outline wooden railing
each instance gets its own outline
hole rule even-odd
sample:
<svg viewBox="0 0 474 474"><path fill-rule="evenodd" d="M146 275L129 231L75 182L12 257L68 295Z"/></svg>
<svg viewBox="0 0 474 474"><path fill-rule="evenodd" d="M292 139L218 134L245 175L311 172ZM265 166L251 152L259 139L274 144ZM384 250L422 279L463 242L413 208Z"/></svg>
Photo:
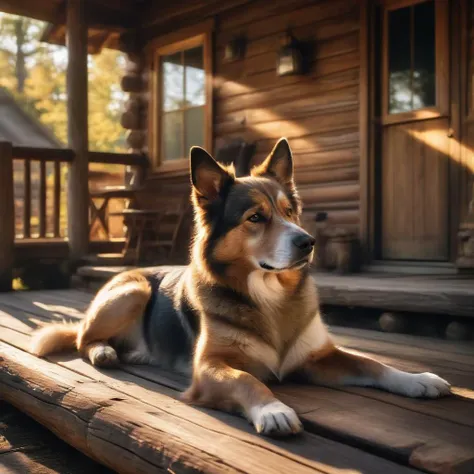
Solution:
<svg viewBox="0 0 474 474"><path fill-rule="evenodd" d="M60 238L61 202L61 164L73 162L74 156L74 151L67 149L37 148L24 147L12 147L12 156L13 160L23 161L23 228L20 234L16 233L16 238L30 239L32 236L31 228L32 206L32 163L39 162L38 190L38 230L37 237L43 239L47 237L47 170L46 166L48 162L53 162L53 175L54 179L53 192L53 231L51 236L54 238Z"/></svg>
<svg viewBox="0 0 474 474"><path fill-rule="evenodd" d="M22 195L20 195L23 207L22 224L21 231L16 224L16 239L29 239L36 238L45 239L66 237L66 229L61 224L61 191L63 186L61 168L62 164L73 162L75 153L69 149L36 148L26 147L12 147L12 157L15 162L23 161L23 177L21 187ZM89 152L89 163L111 164L137 167L139 174L147 165L147 160L144 155L100 152ZM37 187L38 221L37 232L32 234L32 211L33 195L32 190ZM48 202L48 192L47 180L48 176L47 169L47 163L53 163L53 179L52 202ZM33 180L34 172L34 163L38 163L39 169L37 179ZM47 232L47 224L52 222L52 231Z"/></svg>
<svg viewBox="0 0 474 474"><path fill-rule="evenodd" d="M30 249L35 247L34 258L43 258L43 247L49 242L55 245L68 246L66 236L61 227L61 196L64 185L61 170L62 166L71 164L75 158L74 152L69 149L36 148L28 147L13 147L9 142L0 142L0 291L11 289L11 280L15 263L15 248L20 244L22 250L16 255L21 258L25 244ZM88 152L89 163L116 164L133 167L138 179L134 180L134 187L141 184L148 161L145 155ZM23 214L20 221L15 211L15 194L14 163L23 162L23 167L17 167L17 173L22 172L20 201L23 207ZM36 233L32 227L32 214L33 190L37 196L38 220ZM53 179L52 190L48 186L48 168L52 162L52 175ZM15 221L21 222L20 231L15 234ZM33 167L39 170L33 180ZM88 206L89 202L84 202L84 206Z"/></svg>

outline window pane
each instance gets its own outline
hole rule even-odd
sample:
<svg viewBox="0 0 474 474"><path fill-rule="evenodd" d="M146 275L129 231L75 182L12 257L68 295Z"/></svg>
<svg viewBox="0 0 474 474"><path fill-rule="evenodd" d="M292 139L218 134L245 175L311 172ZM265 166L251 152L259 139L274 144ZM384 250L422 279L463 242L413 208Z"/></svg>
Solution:
<svg viewBox="0 0 474 474"><path fill-rule="evenodd" d="M185 125L186 135L185 139L186 147L186 153L188 152L191 146L204 146L204 107L195 108L189 109L185 111Z"/></svg>
<svg viewBox="0 0 474 474"><path fill-rule="evenodd" d="M389 113L396 113L408 111L412 109L411 72L411 57L410 26L411 6L388 12L388 44L389 66Z"/></svg>
<svg viewBox="0 0 474 474"><path fill-rule="evenodd" d="M413 109L419 109L425 107L433 106L436 104L435 97L435 8L434 1L414 5L414 59L413 82Z"/></svg>
<svg viewBox="0 0 474 474"><path fill-rule="evenodd" d="M163 151L163 158L166 160L172 160L186 157L183 150L183 112L171 112L163 115L162 118L162 129Z"/></svg>
<svg viewBox="0 0 474 474"><path fill-rule="evenodd" d="M200 106L205 104L205 76L203 60L203 47L201 46L184 51L184 59L186 71L185 73L186 79L186 106Z"/></svg>
<svg viewBox="0 0 474 474"><path fill-rule="evenodd" d="M162 107L164 111L169 111L176 110L182 107L184 102L184 69L182 63L182 53L179 52L175 54L162 57L162 86L163 96Z"/></svg>

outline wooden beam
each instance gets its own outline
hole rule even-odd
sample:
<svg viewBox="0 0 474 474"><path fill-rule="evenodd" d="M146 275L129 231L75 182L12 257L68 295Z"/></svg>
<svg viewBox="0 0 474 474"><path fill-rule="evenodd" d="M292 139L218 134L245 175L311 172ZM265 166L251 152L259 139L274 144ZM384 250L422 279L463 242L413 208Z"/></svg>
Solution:
<svg viewBox="0 0 474 474"><path fill-rule="evenodd" d="M59 238L61 230L60 226L61 218L60 203L61 205L61 165L59 162L55 162L54 165L54 218L54 227L53 231L54 233L54 237Z"/></svg>
<svg viewBox="0 0 474 474"><path fill-rule="evenodd" d="M360 155L359 172L360 194L360 211L359 234L364 261L369 260L370 250L369 201L370 197L369 190L370 181L369 138L369 107L370 85L369 80L370 76L369 71L369 14L370 8L368 0L362 0L360 3L360 31L359 40L360 50L359 101L359 149Z"/></svg>
<svg viewBox="0 0 474 474"><path fill-rule="evenodd" d="M27 159L24 162L24 194L23 199L24 203L23 212L23 238L30 238L31 236L31 178L31 161Z"/></svg>
<svg viewBox="0 0 474 474"><path fill-rule="evenodd" d="M67 4L67 37L68 57L67 80L68 140L69 146L75 153L75 158L70 167L68 177L68 235L71 263L74 264L87 254L89 237L88 206L89 200L88 177L88 104L87 49L87 28L85 18L85 6L83 0L69 0Z"/></svg>
<svg viewBox="0 0 474 474"><path fill-rule="evenodd" d="M137 24L139 13L139 9L132 4L127 6L124 4L117 5L116 2L110 2L106 5L101 4L104 2L92 1L88 3L88 9L84 18L88 26L92 26L98 29L105 29L119 31L129 28L134 28ZM7 13L25 16L57 25L62 24L67 21L65 13L64 5L71 2L60 0L0 0L0 11ZM41 41L47 40L47 36L43 35ZM46 29L45 34L47 35L51 29Z"/></svg>
<svg viewBox="0 0 474 474"><path fill-rule="evenodd" d="M14 202L12 146L10 142L0 142L0 240L0 291L10 291L12 288L12 281L14 258L13 260L14 250L14 237L15 233L14 226Z"/></svg>
<svg viewBox="0 0 474 474"><path fill-rule="evenodd" d="M72 149L54 148L24 147L23 146L13 146L13 157L16 159L25 159L41 161L73 162L74 158L74 153Z"/></svg>
<svg viewBox="0 0 474 474"><path fill-rule="evenodd" d="M146 167L147 167L149 163L147 156L143 154L131 153L121 153L99 152L89 152L89 163L115 164Z"/></svg>
<svg viewBox="0 0 474 474"><path fill-rule="evenodd" d="M40 238L46 237L46 220L47 216L46 203L47 188L46 179L46 162L40 162L39 197L39 234Z"/></svg>

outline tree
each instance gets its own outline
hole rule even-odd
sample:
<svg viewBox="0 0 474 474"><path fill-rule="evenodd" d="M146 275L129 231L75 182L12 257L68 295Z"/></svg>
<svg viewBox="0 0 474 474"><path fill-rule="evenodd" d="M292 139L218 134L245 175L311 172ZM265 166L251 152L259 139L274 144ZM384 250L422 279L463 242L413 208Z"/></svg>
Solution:
<svg viewBox="0 0 474 474"><path fill-rule="evenodd" d="M90 150L120 152L126 150L125 139L125 131L120 124L120 117L124 108L126 97L120 87L120 81L125 65L125 59L122 54L112 50L104 49L99 55L91 56L89 62L89 140Z"/></svg>
<svg viewBox="0 0 474 474"><path fill-rule="evenodd" d="M37 21L24 17L3 14L0 20L0 35L3 40L0 49L2 54L13 69L16 83L15 88L16 92L20 94L24 93L25 84L27 77L27 59L36 54L43 48L37 39L40 32L42 22Z"/></svg>
<svg viewBox="0 0 474 474"><path fill-rule="evenodd" d="M9 90L20 105L29 113L50 129L61 143L67 145L67 96L66 85L67 51L66 47L40 43L40 35L46 23L0 12L0 86ZM119 52L111 50L104 50L98 55L90 56L88 64L89 80L89 146L91 150L119 152L126 150L125 139L125 132L120 124L120 117L126 97L120 88L120 79L123 74L125 63L124 56ZM119 165L91 164L89 169L102 172L109 177L100 185L105 185L108 178L117 180L119 173L124 173L124 167ZM62 229L64 229L65 207L65 194L63 189L61 204ZM48 179L48 189L53 185L52 174ZM14 178L21 185L22 173ZM62 172L66 173L67 167L63 166Z"/></svg>

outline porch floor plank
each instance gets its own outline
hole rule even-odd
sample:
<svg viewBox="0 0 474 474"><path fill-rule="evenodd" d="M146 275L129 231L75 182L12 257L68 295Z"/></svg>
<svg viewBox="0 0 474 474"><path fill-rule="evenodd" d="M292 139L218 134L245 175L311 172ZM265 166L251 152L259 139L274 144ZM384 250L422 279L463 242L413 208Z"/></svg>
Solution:
<svg viewBox="0 0 474 474"><path fill-rule="evenodd" d="M44 361L27 353L31 330L47 322L81 318L92 294L75 290L12 293L0 296L0 395L7 401L39 421L66 441L96 460L119 472L165 472L168 468L175 472L253 472L257 473L284 472L339 472L349 469L366 473L393 472L408 473L420 469L430 472L474 472L474 348L466 344L332 327L335 341L355 350L378 355L382 360L407 370L435 371L453 383L455 395L436 401L412 400L369 389L349 388L303 387L292 385L280 385L272 387L282 401L294 407L305 423L305 435L289 440L270 440L255 435L245 420L219 412L187 406L179 401L179 393L189 383L184 377L146 366L125 366L116 370L98 370L75 355L53 356Z"/></svg>
<svg viewBox="0 0 474 474"><path fill-rule="evenodd" d="M462 277L454 278L450 275L423 275L375 274L335 275L320 273L316 273L315 276L321 301L325 304L383 309L387 310L443 314L454 316L474 317L474 277Z"/></svg>
<svg viewBox="0 0 474 474"><path fill-rule="evenodd" d="M96 463L59 439L39 424L10 405L0 400L0 465L4 474L26 473L45 474L82 474L86 472L90 474L108 474L113 472L103 466Z"/></svg>

